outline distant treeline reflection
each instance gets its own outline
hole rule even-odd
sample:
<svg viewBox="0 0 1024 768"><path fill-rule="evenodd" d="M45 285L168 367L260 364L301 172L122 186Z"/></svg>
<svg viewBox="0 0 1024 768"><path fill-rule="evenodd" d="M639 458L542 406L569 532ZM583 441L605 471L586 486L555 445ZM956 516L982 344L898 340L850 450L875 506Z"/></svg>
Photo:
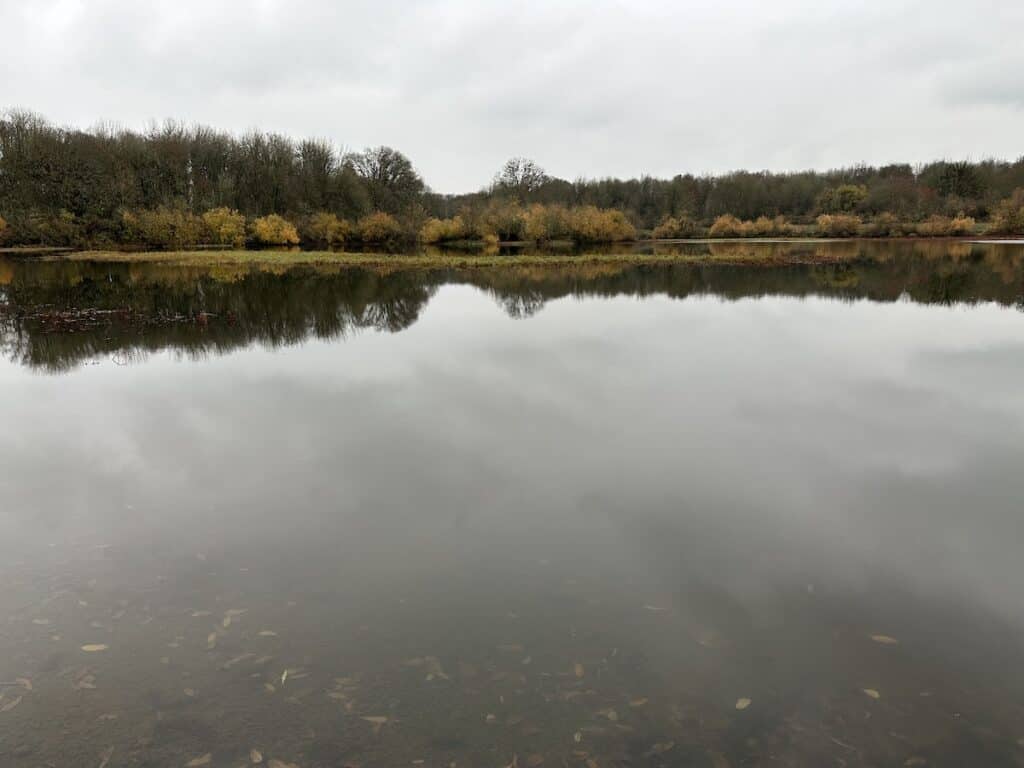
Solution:
<svg viewBox="0 0 1024 768"><path fill-rule="evenodd" d="M169 349L197 358L259 343L274 347L299 343L312 338L337 339L364 329L397 332L412 326L442 284L469 284L491 294L511 317L528 317L559 297L669 296L678 299L709 294L728 300L767 296L818 297L886 302L904 299L926 304L994 302L1024 310L1024 249L1007 244L846 243L829 244L829 263L815 263L814 245L703 244L686 246L688 254L703 248L707 262L638 265L588 261L559 267L514 265L493 268L380 271L335 266L276 269L256 265L185 267L148 263L53 262L0 260L0 347L7 358L23 365L51 372L65 371L104 355L122 362L143 359L148 353ZM788 264L765 265L764 251L750 256L750 248L784 249Z"/></svg>

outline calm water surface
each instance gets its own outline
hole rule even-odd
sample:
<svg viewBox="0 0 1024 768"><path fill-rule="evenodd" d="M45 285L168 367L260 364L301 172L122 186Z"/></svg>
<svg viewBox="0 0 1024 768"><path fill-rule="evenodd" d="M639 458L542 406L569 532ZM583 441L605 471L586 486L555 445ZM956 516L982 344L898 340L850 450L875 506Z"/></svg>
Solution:
<svg viewBox="0 0 1024 768"><path fill-rule="evenodd" d="M1021 766L1024 754L1024 245L835 245L859 250L843 265L520 268L383 274L334 269L197 268L0 261L0 766L243 766L258 756L297 766L546 766Z"/></svg>

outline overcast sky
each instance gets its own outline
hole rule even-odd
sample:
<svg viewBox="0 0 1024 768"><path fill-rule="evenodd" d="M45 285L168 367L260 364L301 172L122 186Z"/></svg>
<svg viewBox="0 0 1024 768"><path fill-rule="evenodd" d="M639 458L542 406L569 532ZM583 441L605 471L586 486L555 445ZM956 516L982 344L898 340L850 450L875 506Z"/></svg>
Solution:
<svg viewBox="0 0 1024 768"><path fill-rule="evenodd" d="M212 0L0 0L0 107L30 108L59 123L88 127L103 119L142 129L151 120L174 118L239 131L256 128L327 138L348 149L387 143L408 154L429 185L441 192L473 191L487 183L506 158L515 155L531 157L553 174L562 177L717 172L740 168L782 170L945 158L1020 157L1024 145L1024 0L708 0L561 0L502 2L482 0L251 0L247 3Z"/></svg>

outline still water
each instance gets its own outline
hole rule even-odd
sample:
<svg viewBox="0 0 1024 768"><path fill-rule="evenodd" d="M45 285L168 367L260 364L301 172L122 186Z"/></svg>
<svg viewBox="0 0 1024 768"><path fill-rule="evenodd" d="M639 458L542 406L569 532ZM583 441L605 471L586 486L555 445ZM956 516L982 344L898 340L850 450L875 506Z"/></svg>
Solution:
<svg viewBox="0 0 1024 768"><path fill-rule="evenodd" d="M480 766L1021 766L1024 754L1024 245L863 245L843 264L611 266L382 273L307 267L284 270L0 261L0 766L56 766Z"/></svg>

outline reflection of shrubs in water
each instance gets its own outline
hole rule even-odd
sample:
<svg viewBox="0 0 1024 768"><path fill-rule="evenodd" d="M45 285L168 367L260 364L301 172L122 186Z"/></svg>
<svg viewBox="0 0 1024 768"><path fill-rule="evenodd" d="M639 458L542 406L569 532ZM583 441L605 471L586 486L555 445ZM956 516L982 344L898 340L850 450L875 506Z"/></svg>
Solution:
<svg viewBox="0 0 1024 768"><path fill-rule="evenodd" d="M189 356L219 354L257 341L273 346L297 343L311 337L338 338L363 327L398 332L414 323L441 282L471 283L494 296L511 317L531 317L549 300L566 296L668 295L677 298L708 294L730 299L766 295L799 296L814 295L894 301L904 294L919 302L996 301L1008 306L1020 302L1024 266L1013 246L910 240L883 243L860 241L778 243L710 242L673 245L709 257L693 263L635 265L583 260L560 266L530 264L460 270L447 269L380 272L335 266L261 267L239 264L210 267L177 267L156 263L0 262L0 345L7 356L33 367L61 371L99 354L130 360L134 354L170 348Z"/></svg>

